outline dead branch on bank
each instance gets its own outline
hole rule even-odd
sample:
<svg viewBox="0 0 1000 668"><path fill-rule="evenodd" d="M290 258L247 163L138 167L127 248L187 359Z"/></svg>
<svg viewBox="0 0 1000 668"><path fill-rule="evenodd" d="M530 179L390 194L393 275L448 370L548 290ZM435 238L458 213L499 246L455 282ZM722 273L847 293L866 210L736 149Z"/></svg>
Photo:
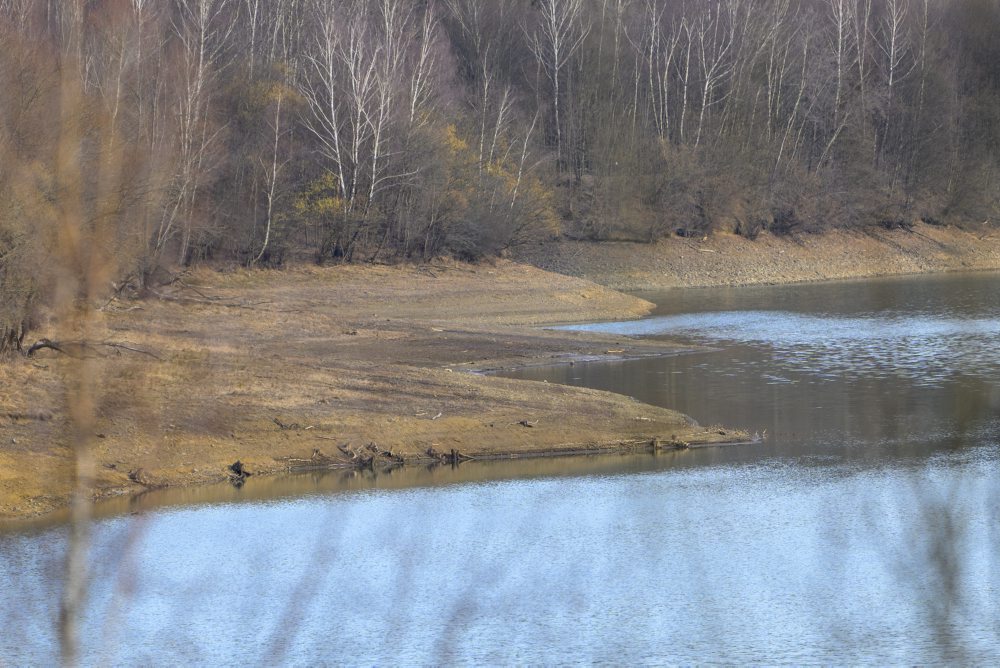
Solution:
<svg viewBox="0 0 1000 668"><path fill-rule="evenodd" d="M266 301L247 303L243 303L226 301L218 297L196 297L177 295L177 296L164 293L156 290L150 289L150 293L164 301L170 301L180 303L188 303L203 304L242 309L255 310L257 306L267 305L272 302Z"/></svg>
<svg viewBox="0 0 1000 668"><path fill-rule="evenodd" d="M120 343L107 341L103 342L71 341L60 342L44 338L31 345L25 353L27 357L32 357L38 350L49 349L61 353L75 359L83 359L87 357L86 351L91 349L96 357L104 357L100 352L100 348L107 348L118 351L128 351L148 356L162 362L161 357L150 351Z"/></svg>
<svg viewBox="0 0 1000 668"><path fill-rule="evenodd" d="M13 421L29 421L46 422L52 420L54 416L51 412L42 410L34 410L36 411L20 412L9 412L5 414L5 417Z"/></svg>

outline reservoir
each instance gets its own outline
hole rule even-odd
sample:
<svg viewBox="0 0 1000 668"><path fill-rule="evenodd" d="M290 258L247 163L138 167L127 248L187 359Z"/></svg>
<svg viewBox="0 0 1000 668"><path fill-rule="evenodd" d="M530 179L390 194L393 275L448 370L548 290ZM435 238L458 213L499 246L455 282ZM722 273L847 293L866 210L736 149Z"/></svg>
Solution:
<svg viewBox="0 0 1000 668"><path fill-rule="evenodd" d="M642 295L659 305L648 319L583 327L638 337L664 337L700 348L692 355L523 369L510 377L610 390L687 413L704 425L723 424L761 435L755 445L639 455L465 464L457 468L413 469L379 475L329 472L250 482L242 489L182 490L104 506L93 531L91 584L82 625L83 663L117 665L212 664L675 664L708 663L880 664L997 663L1000 652L1000 275L968 274L776 287L680 290ZM0 665L51 664L59 659L56 629L67 529L58 525L0 532Z"/></svg>

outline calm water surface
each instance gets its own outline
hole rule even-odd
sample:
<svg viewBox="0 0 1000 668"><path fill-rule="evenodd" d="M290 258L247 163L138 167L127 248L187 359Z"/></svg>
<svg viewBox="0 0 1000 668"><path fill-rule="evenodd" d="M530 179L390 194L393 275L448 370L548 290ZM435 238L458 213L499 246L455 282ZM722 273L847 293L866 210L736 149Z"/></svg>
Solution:
<svg viewBox="0 0 1000 668"><path fill-rule="evenodd" d="M650 296L661 308L643 321L594 325L586 329L683 340L706 347L703 353L661 359L524 370L515 376L613 390L684 411L704 424L723 423L767 434L760 445L647 456L615 457L401 472L375 479L324 474L217 492L213 499L110 515L95 526L92 586L84 626L87 664L261 663L328 664L538 664L593 663L994 664L1000 661L1000 533L1000 344L1000 276L974 275L770 288L677 291ZM67 531L59 526L0 533L0 664L51 664L57 657L54 627Z"/></svg>

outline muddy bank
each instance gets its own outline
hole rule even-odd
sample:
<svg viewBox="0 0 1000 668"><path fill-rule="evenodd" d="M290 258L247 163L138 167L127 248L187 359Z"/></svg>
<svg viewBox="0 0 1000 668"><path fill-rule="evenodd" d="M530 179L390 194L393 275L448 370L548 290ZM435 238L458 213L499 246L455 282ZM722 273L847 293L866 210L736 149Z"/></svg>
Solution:
<svg viewBox="0 0 1000 668"><path fill-rule="evenodd" d="M799 235L792 237L776 237L766 233L751 241L737 235L722 233L703 239L673 237L654 244L577 242L573 241L551 242L521 250L518 258L550 271L583 278L620 290L655 290L673 288L788 283L922 273L1000 269L1000 233L988 231L978 233L917 223L911 231L876 228L866 232L833 231L822 235Z"/></svg>
<svg viewBox="0 0 1000 668"><path fill-rule="evenodd" d="M644 449L656 438L663 444L739 441L743 434L699 427L683 415L611 393L501 378L462 371L682 353L684 349L668 343L534 329L538 324L641 317L653 304L585 281L506 261L475 267L450 262L420 267L347 267L223 273L200 269L145 300L112 302L101 312L93 346L76 352L93 357L97 422L91 442L98 469L97 498L228 479L237 459L255 476L311 466L374 466L462 457L487 458L552 453ZM44 349L30 359L15 359L0 369L0 519L44 514L67 504L73 460L68 444L68 409L75 365L64 354ZM52 325L37 334L60 341L69 335Z"/></svg>

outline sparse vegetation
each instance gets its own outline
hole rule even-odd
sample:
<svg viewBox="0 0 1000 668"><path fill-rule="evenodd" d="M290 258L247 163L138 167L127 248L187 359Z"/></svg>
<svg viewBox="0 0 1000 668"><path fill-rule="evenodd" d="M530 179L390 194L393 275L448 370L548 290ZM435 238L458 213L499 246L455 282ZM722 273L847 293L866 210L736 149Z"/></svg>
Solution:
<svg viewBox="0 0 1000 668"><path fill-rule="evenodd" d="M617 448L623 444L682 434L690 441L742 440L730 431L725 438L690 425L682 415L614 394L488 377L461 371L560 361L568 355L591 357L656 354L678 350L675 344L540 330L529 326L553 320L570 321L645 314L652 304L578 279L554 275L506 261L474 267L449 260L422 267L347 266L221 273L196 269L175 283L157 290L164 298L146 301L143 310L109 309L95 316L90 335L103 344L40 349L31 357L0 366L0 420L6 441L0 451L0 520L28 516L67 505L74 464L65 443L71 408L59 400L76 365L89 361L94 389L90 448L97 467L88 494L101 496L165 485L196 484L226 479L229 466L238 459L253 473L281 472L321 451L328 466L355 466L352 453L364 456L370 442L409 461L425 458L427 449L475 455Z"/></svg>

